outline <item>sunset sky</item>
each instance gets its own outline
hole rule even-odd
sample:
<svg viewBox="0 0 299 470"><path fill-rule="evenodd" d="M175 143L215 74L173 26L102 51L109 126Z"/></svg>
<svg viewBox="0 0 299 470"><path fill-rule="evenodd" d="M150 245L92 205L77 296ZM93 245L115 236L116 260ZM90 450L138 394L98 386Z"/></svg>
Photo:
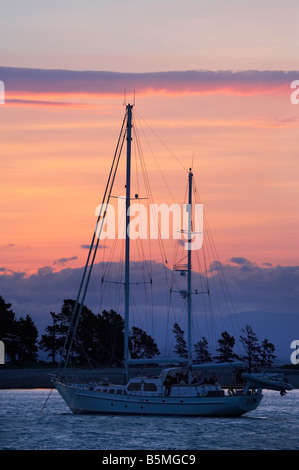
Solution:
<svg viewBox="0 0 299 470"><path fill-rule="evenodd" d="M299 158L299 106L291 103L291 82L299 78L298 49L298 24L299 6L297 0L276 1L202 0L110 0L61 0L2 0L0 16L0 78L5 84L5 104L0 105L1 224L0 247L0 271L4 280L13 276L29 277L47 267L53 273L65 268L79 268L85 263L86 251L82 247L90 242L95 222L95 208L100 203L124 114L124 89L127 102L132 101L135 89L135 114L159 139L144 153L157 202L172 202L161 177L162 171L176 202L180 203L186 188L186 172L192 164L195 179L221 261L228 264L232 258L242 257L258 268L282 266L299 267ZM9 293L6 301L13 301L13 295ZM289 295L294 299L295 290Z"/></svg>

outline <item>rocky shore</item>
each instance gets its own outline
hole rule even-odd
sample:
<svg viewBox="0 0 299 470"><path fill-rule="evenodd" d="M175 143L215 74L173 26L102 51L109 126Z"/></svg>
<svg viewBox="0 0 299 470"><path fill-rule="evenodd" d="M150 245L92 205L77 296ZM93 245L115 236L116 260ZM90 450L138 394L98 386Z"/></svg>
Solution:
<svg viewBox="0 0 299 470"><path fill-rule="evenodd" d="M7 368L6 366L0 369L0 389L34 389L38 388L44 389L48 389L52 388L51 375L56 373L57 369L45 368L34 368L30 369L12 368ZM98 380L108 380L114 383L120 384L124 383L124 378L123 369L115 368L103 368L90 370L82 369L70 372L75 380L78 380L86 382ZM273 368L267 372L276 372L283 373L284 376L295 388L299 388L299 370ZM159 375L159 370L152 368L148 368L140 375ZM218 378L223 383L227 383L225 376ZM137 373L133 369L133 374Z"/></svg>

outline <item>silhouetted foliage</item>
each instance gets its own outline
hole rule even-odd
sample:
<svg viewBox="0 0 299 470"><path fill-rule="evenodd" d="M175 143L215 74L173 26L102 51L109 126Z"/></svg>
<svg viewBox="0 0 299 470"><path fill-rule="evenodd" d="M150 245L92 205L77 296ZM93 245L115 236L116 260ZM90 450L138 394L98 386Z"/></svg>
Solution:
<svg viewBox="0 0 299 470"><path fill-rule="evenodd" d="M5 346L6 362L15 363L36 362L38 355L38 347L37 345L38 331L34 323L28 314L25 319L21 317L18 321L15 317L15 314L11 308L11 304L5 302L3 298L0 295L0 339L4 342Z"/></svg>
<svg viewBox="0 0 299 470"><path fill-rule="evenodd" d="M57 356L62 349L63 344L62 341L60 328L59 319L58 315L53 312L49 312L52 318L52 325L47 326L46 329L47 334L43 334L39 343L39 348L45 351L49 351L48 358L51 358L52 363L56 363Z"/></svg>
<svg viewBox="0 0 299 470"><path fill-rule="evenodd" d="M46 351L51 362L56 363L59 357L64 353L63 349L76 302L71 299L64 300L61 310L58 314L50 312L52 324L46 327L45 332L37 343L38 331L30 316L17 320L11 306L0 295L0 339L5 345L6 362L15 363L36 362L38 357L38 347L42 350ZM108 367L122 363L124 356L124 321L121 315L117 314L114 310L106 311L96 315L87 307L83 305L75 336L72 346L71 361L76 364L82 365L90 362ZM250 326L246 325L240 340L245 349L245 354L242 358L251 367L271 367L275 358L275 346L265 338L259 346L257 337ZM161 354L153 338L140 328L132 327L129 336L129 347L132 358L150 358ZM236 340L225 330L218 341L217 355L213 358L218 362L232 362L241 358L232 351ZM173 329L176 342L174 351L179 357L187 359L188 353L184 333L176 322ZM208 350L208 340L203 336L194 346L197 363L211 362L211 356Z"/></svg>
<svg viewBox="0 0 299 470"><path fill-rule="evenodd" d="M82 364L89 362L109 367L113 365L118 365L123 362L124 352L124 321L122 317L113 310L108 311L104 310L101 314L96 315L90 310L87 307L83 306L80 318L76 332L76 337L72 345L71 362L77 364ZM64 301L60 314L51 313L53 324L45 329L48 334L44 334L40 343L42 349L49 352L48 357L55 361L58 350L61 354L75 305L75 300L68 299ZM148 335L141 328L133 327L129 337L129 344L132 358L150 358L160 353L152 337ZM66 350L70 346L67 343Z"/></svg>
<svg viewBox="0 0 299 470"><path fill-rule="evenodd" d="M222 338L218 340L219 347L216 351L218 352L218 355L213 358L218 362L232 362L239 359L238 355L233 352L233 348L235 344L235 339L234 337L229 335L227 331L225 331L221 334Z"/></svg>
<svg viewBox="0 0 299 470"><path fill-rule="evenodd" d="M124 321L121 315L112 310L108 311L104 310L101 315L98 315L99 323L98 337L96 346L99 353L99 362L108 366L115 364L119 366L122 362L124 357Z"/></svg>
<svg viewBox="0 0 299 470"><path fill-rule="evenodd" d="M174 352L179 355L178 356L186 359L188 356L187 346L186 342L184 338L184 332L176 322L174 325L173 333L175 334L176 344L174 350Z"/></svg>
<svg viewBox="0 0 299 470"><path fill-rule="evenodd" d="M151 358L155 356L161 354L153 338L140 328L136 327L133 327L130 333L129 340L129 346L131 354L132 359Z"/></svg>
<svg viewBox="0 0 299 470"><path fill-rule="evenodd" d="M258 340L256 335L253 331L251 326L250 325L246 325L245 329L242 329L244 336L240 336L240 339L242 343L246 353L244 357L243 358L246 362L250 368L258 366L260 361L259 356L260 348L259 350Z"/></svg>
<svg viewBox="0 0 299 470"><path fill-rule="evenodd" d="M36 362L38 357L38 346L37 348L38 331L34 323L28 314L24 320L22 317L16 322L16 350L17 362L21 363L28 362Z"/></svg>
<svg viewBox="0 0 299 470"><path fill-rule="evenodd" d="M274 355L275 347L273 344L266 339L265 338L259 346L257 335L253 331L251 326L246 325L245 329L241 329L245 335L239 337L244 347L246 353L243 358L247 363L250 368L263 367L270 367L273 363L276 356Z"/></svg>
<svg viewBox="0 0 299 470"><path fill-rule="evenodd" d="M17 321L15 317L15 314L11 308L11 304L5 302L1 295L0 297L0 339L4 342L5 346L5 353L8 361L14 362L16 361L17 351L16 333L17 331Z"/></svg>
<svg viewBox="0 0 299 470"><path fill-rule="evenodd" d="M208 349L208 342L206 338L202 336L202 340L198 341L194 346L196 357L196 362L201 363L211 362L212 360L211 356Z"/></svg>
<svg viewBox="0 0 299 470"><path fill-rule="evenodd" d="M259 353L260 355L260 366L263 367L271 367L276 356L274 354L275 348L274 344L270 342L266 339L264 339L261 344Z"/></svg>
<svg viewBox="0 0 299 470"><path fill-rule="evenodd" d="M81 314L72 345L70 357L71 362L75 364L84 364L88 362L97 364L110 366L114 363L123 360L123 335L124 323L122 317L112 310L108 312L104 310L101 314L96 315L84 305L81 310ZM65 342L70 324L72 333L74 322L71 321L76 303L73 299L68 299L64 301L60 314L51 313L53 324L46 328L47 334L43 335L40 344L43 350L49 351L49 356L54 361L59 351L60 355L66 353L63 350L64 344L67 352L70 345L71 334L68 338L66 345ZM76 310L76 314L78 314L80 307L80 303Z"/></svg>

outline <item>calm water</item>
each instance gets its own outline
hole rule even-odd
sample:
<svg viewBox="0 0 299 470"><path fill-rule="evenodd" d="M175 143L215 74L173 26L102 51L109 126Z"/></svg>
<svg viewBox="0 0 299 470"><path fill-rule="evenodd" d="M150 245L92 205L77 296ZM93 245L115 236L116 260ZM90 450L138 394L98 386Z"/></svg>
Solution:
<svg viewBox="0 0 299 470"><path fill-rule="evenodd" d="M278 392L265 392L265 396L259 408L253 412L240 418L186 418L123 416L77 415L71 413L56 391L52 392L45 408L41 411L49 394L49 390L0 390L0 449L23 450L90 450L174 450L229 449L270 450L279 449L290 450L299 449L299 390L289 392L285 397L281 397Z"/></svg>

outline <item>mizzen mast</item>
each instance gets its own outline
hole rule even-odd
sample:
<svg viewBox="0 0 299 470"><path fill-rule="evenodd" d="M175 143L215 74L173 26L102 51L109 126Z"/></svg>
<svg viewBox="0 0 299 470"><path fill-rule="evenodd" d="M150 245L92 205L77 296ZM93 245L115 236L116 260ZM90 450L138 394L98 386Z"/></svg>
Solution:
<svg viewBox="0 0 299 470"><path fill-rule="evenodd" d="M191 365L192 363L192 348L191 339L192 305L192 281L191 277L192 273L191 257L192 247L191 249L192 223L192 182L193 174L190 167L188 177L189 188L188 195L188 213L189 211L188 220L188 279L188 291L187 295L188 313L188 364Z"/></svg>

